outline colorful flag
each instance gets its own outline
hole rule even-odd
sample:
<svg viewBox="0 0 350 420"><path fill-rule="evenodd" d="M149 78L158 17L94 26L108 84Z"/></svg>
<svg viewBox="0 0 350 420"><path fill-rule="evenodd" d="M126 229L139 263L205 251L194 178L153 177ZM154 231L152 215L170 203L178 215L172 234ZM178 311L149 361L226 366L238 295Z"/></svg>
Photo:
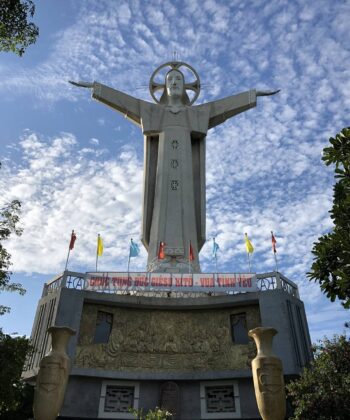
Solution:
<svg viewBox="0 0 350 420"><path fill-rule="evenodd" d="M131 239L130 250L130 258L133 257L137 257L139 255L140 251L139 245L132 240L134 239Z"/></svg>
<svg viewBox="0 0 350 420"><path fill-rule="evenodd" d="M220 249L218 244L216 242L214 237L213 240L213 247L212 254L215 259L217 258L217 253L219 249Z"/></svg>
<svg viewBox="0 0 350 420"><path fill-rule="evenodd" d="M189 261L193 261L194 260L194 256L192 246L190 241L189 250Z"/></svg>
<svg viewBox="0 0 350 420"><path fill-rule="evenodd" d="M73 250L75 242L77 238L75 233L74 230L72 230L70 242L69 246L69 250Z"/></svg>
<svg viewBox="0 0 350 420"><path fill-rule="evenodd" d="M99 233L97 239L97 256L102 256L104 247L103 246L103 242L102 238Z"/></svg>
<svg viewBox="0 0 350 420"><path fill-rule="evenodd" d="M276 254L277 252L276 246L277 242L274 236L273 231L271 231L271 235L272 247L273 252Z"/></svg>
<svg viewBox="0 0 350 420"><path fill-rule="evenodd" d="M158 254L158 259L164 259L165 257L164 248L165 244L164 242L160 242Z"/></svg>
<svg viewBox="0 0 350 420"><path fill-rule="evenodd" d="M245 233L245 238L246 252L248 253L252 253L254 252L254 248L247 235L247 233Z"/></svg>

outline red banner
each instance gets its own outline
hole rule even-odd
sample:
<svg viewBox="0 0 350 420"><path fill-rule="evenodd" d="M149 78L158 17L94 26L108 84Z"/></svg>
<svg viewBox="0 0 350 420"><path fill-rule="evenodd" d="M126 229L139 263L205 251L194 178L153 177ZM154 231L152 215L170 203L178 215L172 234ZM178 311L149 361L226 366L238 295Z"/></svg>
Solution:
<svg viewBox="0 0 350 420"><path fill-rule="evenodd" d="M179 274L157 273L127 273L86 273L85 290L105 291L115 291L131 289L135 290L166 291L196 291L241 292L253 292L258 290L255 275L250 273L195 274Z"/></svg>

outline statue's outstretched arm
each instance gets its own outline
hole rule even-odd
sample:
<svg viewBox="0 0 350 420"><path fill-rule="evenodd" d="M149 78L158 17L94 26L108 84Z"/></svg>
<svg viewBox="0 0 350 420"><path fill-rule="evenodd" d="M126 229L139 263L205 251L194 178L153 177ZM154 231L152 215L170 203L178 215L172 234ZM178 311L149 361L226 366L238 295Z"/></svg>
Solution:
<svg viewBox="0 0 350 420"><path fill-rule="evenodd" d="M199 107L209 107L209 123L208 128L212 128L222 123L228 119L232 117L248 110L256 106L257 102L257 96L267 96L276 94L279 91L261 91L251 90L239 94L230 96L225 98L202 105L199 105Z"/></svg>
<svg viewBox="0 0 350 420"><path fill-rule="evenodd" d="M277 94L282 89L277 89L279 90L271 91L256 91L256 96L269 96Z"/></svg>
<svg viewBox="0 0 350 420"><path fill-rule="evenodd" d="M88 88L92 88L94 84L92 83L82 81L76 82L73 81L69 81L69 83L71 83L73 85L80 87Z"/></svg>
<svg viewBox="0 0 350 420"><path fill-rule="evenodd" d="M131 121L138 125L141 125L140 104L142 101L138 99L119 91L97 82L92 83L80 81L79 82L69 81L72 84L79 87L89 88L92 89L92 97L98 101L101 102L119 112Z"/></svg>

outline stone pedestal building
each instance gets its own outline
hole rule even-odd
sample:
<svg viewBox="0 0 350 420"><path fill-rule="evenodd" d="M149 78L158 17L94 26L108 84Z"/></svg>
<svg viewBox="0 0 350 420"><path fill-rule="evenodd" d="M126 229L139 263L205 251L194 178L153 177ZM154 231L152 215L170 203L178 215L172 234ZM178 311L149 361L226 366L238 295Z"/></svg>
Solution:
<svg viewBox="0 0 350 420"><path fill-rule="evenodd" d="M297 286L278 272L256 275L257 291L233 294L212 292L176 292L170 288L164 292L127 289L119 293L110 293L106 290L94 291L86 290L86 275L67 271L45 285L37 310L31 338L35 349L23 374L26 381L35 382L40 360L50 348L50 340L46 331L52 325L67 326L76 330L77 334L71 339L68 350L72 365L63 407L59 419L132 419L129 408L143 409L144 413L157 406L168 410L174 414L173 418L182 420L219 419L260 419L256 404L250 363L256 352L254 343L247 335L247 331L261 325L277 328L278 334L274 340L274 353L282 360L285 380L296 376L311 359L311 346L304 307L299 297Z"/></svg>

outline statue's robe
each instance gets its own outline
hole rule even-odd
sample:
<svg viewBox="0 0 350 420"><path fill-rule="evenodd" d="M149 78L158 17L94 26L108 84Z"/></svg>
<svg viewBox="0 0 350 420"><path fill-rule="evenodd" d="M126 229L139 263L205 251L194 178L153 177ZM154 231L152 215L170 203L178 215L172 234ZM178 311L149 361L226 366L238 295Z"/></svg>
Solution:
<svg viewBox="0 0 350 420"><path fill-rule="evenodd" d="M234 116L256 106L256 91L252 90L216 101L196 106L185 106L175 107L143 101L98 83L94 81L92 97L118 111L141 128L144 135L144 182L142 232L142 241L148 252L148 271L169 272L200 272L198 254L206 241L205 156L205 142L207 131ZM157 258L161 241L164 245L165 259ZM190 258L190 246L193 258Z"/></svg>

